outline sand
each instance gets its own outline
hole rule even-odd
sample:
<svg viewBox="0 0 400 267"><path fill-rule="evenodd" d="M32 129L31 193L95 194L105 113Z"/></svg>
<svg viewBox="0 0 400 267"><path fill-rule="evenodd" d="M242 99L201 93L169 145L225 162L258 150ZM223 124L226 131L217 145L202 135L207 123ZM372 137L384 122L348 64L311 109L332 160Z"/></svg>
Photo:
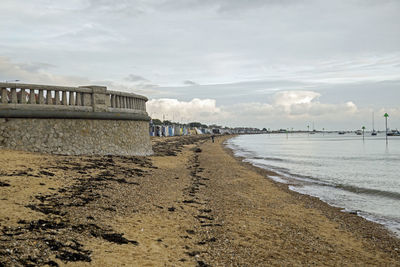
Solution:
<svg viewBox="0 0 400 267"><path fill-rule="evenodd" d="M4 150L0 151L0 266L46 265L51 266L224 266L321 265L329 266L348 265L400 266L400 241L383 227L352 214L345 213L314 198L289 191L287 185L279 184L267 178L275 174L251 166L234 157L223 145L228 136L218 137L213 144L208 136L153 138L154 156L148 157L83 157L59 156Z"/></svg>

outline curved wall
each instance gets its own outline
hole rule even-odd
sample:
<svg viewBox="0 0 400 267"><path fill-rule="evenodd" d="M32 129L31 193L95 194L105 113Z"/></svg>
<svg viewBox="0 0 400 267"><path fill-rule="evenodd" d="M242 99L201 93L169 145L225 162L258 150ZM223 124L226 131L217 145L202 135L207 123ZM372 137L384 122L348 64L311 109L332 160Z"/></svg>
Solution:
<svg viewBox="0 0 400 267"><path fill-rule="evenodd" d="M106 120L84 119L46 119L24 118L0 118L0 147L12 149L66 155L120 155L127 156L148 155L152 153L147 120Z"/></svg>

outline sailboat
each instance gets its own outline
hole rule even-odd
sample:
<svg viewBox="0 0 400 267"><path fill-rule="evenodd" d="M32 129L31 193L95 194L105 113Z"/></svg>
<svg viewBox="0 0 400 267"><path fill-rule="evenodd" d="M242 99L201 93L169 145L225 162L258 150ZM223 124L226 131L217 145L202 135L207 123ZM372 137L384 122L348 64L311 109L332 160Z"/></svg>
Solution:
<svg viewBox="0 0 400 267"><path fill-rule="evenodd" d="M373 129L371 133L371 136L376 136L377 134L377 133L374 128L374 113L372 113L372 127Z"/></svg>
<svg viewBox="0 0 400 267"><path fill-rule="evenodd" d="M315 132L314 123L313 121L313 128L312 132L309 133L311 134L315 134L316 130Z"/></svg>

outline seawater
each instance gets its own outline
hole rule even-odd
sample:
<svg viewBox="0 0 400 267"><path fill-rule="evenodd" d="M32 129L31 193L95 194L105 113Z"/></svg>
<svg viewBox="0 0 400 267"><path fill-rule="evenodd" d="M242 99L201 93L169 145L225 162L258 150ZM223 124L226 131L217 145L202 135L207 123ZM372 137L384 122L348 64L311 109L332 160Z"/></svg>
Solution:
<svg viewBox="0 0 400 267"><path fill-rule="evenodd" d="M278 174L269 178L279 182L288 184L291 190L317 197L331 205L342 208L346 211L352 211L365 218L384 225L400 237L400 137L389 137L388 145L386 145L384 133L374 137L366 135L364 141L362 136L352 134L340 135L336 133L326 134L319 133L313 134L289 134L240 135L227 141L227 146L231 148L236 156L243 157L245 161L259 167L274 171Z"/></svg>

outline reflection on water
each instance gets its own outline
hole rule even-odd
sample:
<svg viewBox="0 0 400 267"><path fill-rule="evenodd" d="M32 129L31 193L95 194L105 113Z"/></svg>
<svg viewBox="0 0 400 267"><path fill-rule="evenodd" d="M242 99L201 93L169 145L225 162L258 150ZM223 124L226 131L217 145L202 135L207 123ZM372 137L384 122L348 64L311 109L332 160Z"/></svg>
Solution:
<svg viewBox="0 0 400 267"><path fill-rule="evenodd" d="M304 134L271 134L269 135L242 135L228 141L228 145L234 150L236 155L245 157L245 160L259 167L273 170L280 174L280 178L275 180L283 179L292 181L291 189L303 193L315 196L333 205L342 207L348 210L357 211L360 215L383 224L400 234L400 137L391 137L387 146L384 136L359 136L355 135L319 134L310 135Z"/></svg>

